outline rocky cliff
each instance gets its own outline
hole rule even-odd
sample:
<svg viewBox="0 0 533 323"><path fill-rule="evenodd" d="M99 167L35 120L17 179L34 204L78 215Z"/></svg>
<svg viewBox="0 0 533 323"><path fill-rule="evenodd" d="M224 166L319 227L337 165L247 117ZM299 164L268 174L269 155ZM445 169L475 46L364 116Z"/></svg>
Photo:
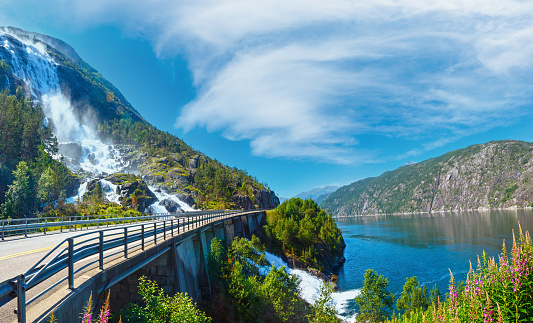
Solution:
<svg viewBox="0 0 533 323"><path fill-rule="evenodd" d="M476 145L450 152L444 155L418 163L401 167L393 171L387 172L378 177L361 180L341 188L329 196L321 205L336 216L364 215L423 211L421 212L479 209L520 207L532 206L533 201L533 143L507 140Z"/></svg>

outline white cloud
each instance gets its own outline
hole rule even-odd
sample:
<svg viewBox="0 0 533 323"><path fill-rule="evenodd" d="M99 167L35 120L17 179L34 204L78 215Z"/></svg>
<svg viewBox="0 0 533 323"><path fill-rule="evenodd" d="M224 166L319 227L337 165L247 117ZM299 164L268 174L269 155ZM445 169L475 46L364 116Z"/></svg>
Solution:
<svg viewBox="0 0 533 323"><path fill-rule="evenodd" d="M188 60L199 95L183 109L175 125L186 130L197 126L219 131L231 140L249 140L253 154L272 157L315 159L335 163L371 162L376 156L372 149L360 145L356 136L367 134L401 137L420 142L420 148L406 154L413 154L438 147L464 136L510 122L511 116L529 113L524 107L532 103L530 76L533 68L533 21L533 2L514 0L450 0L446 1L404 0L329 1L317 0L181 0L129 1L124 0L58 1L59 15L76 25L86 27L103 24L119 24L128 32L149 38L159 56L182 54Z"/></svg>

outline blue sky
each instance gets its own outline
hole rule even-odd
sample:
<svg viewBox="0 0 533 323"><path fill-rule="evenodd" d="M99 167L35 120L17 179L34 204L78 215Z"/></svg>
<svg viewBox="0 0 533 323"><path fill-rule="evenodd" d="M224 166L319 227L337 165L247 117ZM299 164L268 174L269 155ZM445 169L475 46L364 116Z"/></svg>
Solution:
<svg viewBox="0 0 533 323"><path fill-rule="evenodd" d="M4 0L0 6L0 25L9 25L59 38L73 46L84 59L115 85L149 122L182 138L194 148L229 165L244 169L274 189L279 196L289 197L314 187L345 184L397 168L409 161L421 161L468 145L503 139L531 140L533 115L533 19L533 5L530 1L458 0L431 2L419 0L326 1L316 0L254 0L137 1L127 0L52 0L48 1Z"/></svg>

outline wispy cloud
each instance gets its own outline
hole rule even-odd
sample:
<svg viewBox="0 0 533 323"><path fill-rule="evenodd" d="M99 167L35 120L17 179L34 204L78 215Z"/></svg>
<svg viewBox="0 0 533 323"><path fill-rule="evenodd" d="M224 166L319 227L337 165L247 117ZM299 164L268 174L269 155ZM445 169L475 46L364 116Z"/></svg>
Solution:
<svg viewBox="0 0 533 323"><path fill-rule="evenodd" d="M151 39L156 52L162 57L179 54L187 58L199 95L182 109L175 125L186 130L198 127L219 131L230 140L249 140L253 154L264 156L319 160L330 163L361 163L375 160L377 152L358 143L358 135L366 134L401 137L418 143L420 147L407 153L411 155L437 147L471 134L511 122L511 116L531 112L523 108L532 104L533 34L533 3L527 1L475 0L455 0L432 2L421 0L369 0L365 1L279 0L240 1L236 0L128 1L79 1L59 2L62 18L82 27L104 24L119 24L128 32Z"/></svg>

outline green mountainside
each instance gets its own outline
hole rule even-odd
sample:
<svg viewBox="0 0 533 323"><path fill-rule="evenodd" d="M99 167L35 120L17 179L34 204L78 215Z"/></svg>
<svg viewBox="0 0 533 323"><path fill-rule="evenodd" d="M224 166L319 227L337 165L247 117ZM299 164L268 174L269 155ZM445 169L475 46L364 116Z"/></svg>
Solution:
<svg viewBox="0 0 533 323"><path fill-rule="evenodd" d="M475 145L447 153L441 156L386 172L379 177L367 178L342 187L328 197L321 205L335 216L363 215L417 212L522 207L532 206L533 200L533 143L519 141L505 140Z"/></svg>
<svg viewBox="0 0 533 323"><path fill-rule="evenodd" d="M193 149L180 139L149 124L127 100L118 89L87 63L81 59L72 47L58 39L9 27L2 27L0 31L8 32L4 37L6 46L0 48L0 90L4 90L0 97L0 147L3 152L0 156L0 206L8 200L8 192L12 196L21 196L16 189L22 180L28 180L24 198L17 200L27 206L9 211L4 204L3 217L21 217L43 212L43 203L48 203L48 209L56 199L74 195L81 182L91 179L96 180L90 186L97 189L96 203L107 203L102 195L102 184L100 180L120 177L119 174L95 174L79 169L69 152L79 159L84 148L80 143L72 142L57 143L57 139L52 135L55 125L49 125L39 104L39 96L45 94L27 84L44 84L57 76L57 83L50 86L59 86L63 95L68 99L74 114L82 125L94 128L100 140L121 152L115 159L127 162L127 167L120 172L138 174L139 190L136 197L130 196L128 189L120 191L122 206L131 207L142 212L144 206L155 198L153 192L149 192L147 185L151 185L155 190L174 195L191 206L200 209L230 209L275 208L279 203L279 198L266 185L244 171L233 167L229 167ZM47 57L38 61L41 54L26 48L28 42L45 48ZM51 188L53 193L39 196L39 190L46 190L46 186ZM46 68L41 61L52 60L54 68ZM43 180L53 183L40 188L39 182L44 173ZM19 76L28 75L33 77L28 83ZM25 163L16 175L20 161ZM96 195L88 191L87 197ZM24 172L24 178L16 178ZM175 208L175 204L165 208ZM27 52L33 52L30 58ZM125 183L116 183L122 187Z"/></svg>

